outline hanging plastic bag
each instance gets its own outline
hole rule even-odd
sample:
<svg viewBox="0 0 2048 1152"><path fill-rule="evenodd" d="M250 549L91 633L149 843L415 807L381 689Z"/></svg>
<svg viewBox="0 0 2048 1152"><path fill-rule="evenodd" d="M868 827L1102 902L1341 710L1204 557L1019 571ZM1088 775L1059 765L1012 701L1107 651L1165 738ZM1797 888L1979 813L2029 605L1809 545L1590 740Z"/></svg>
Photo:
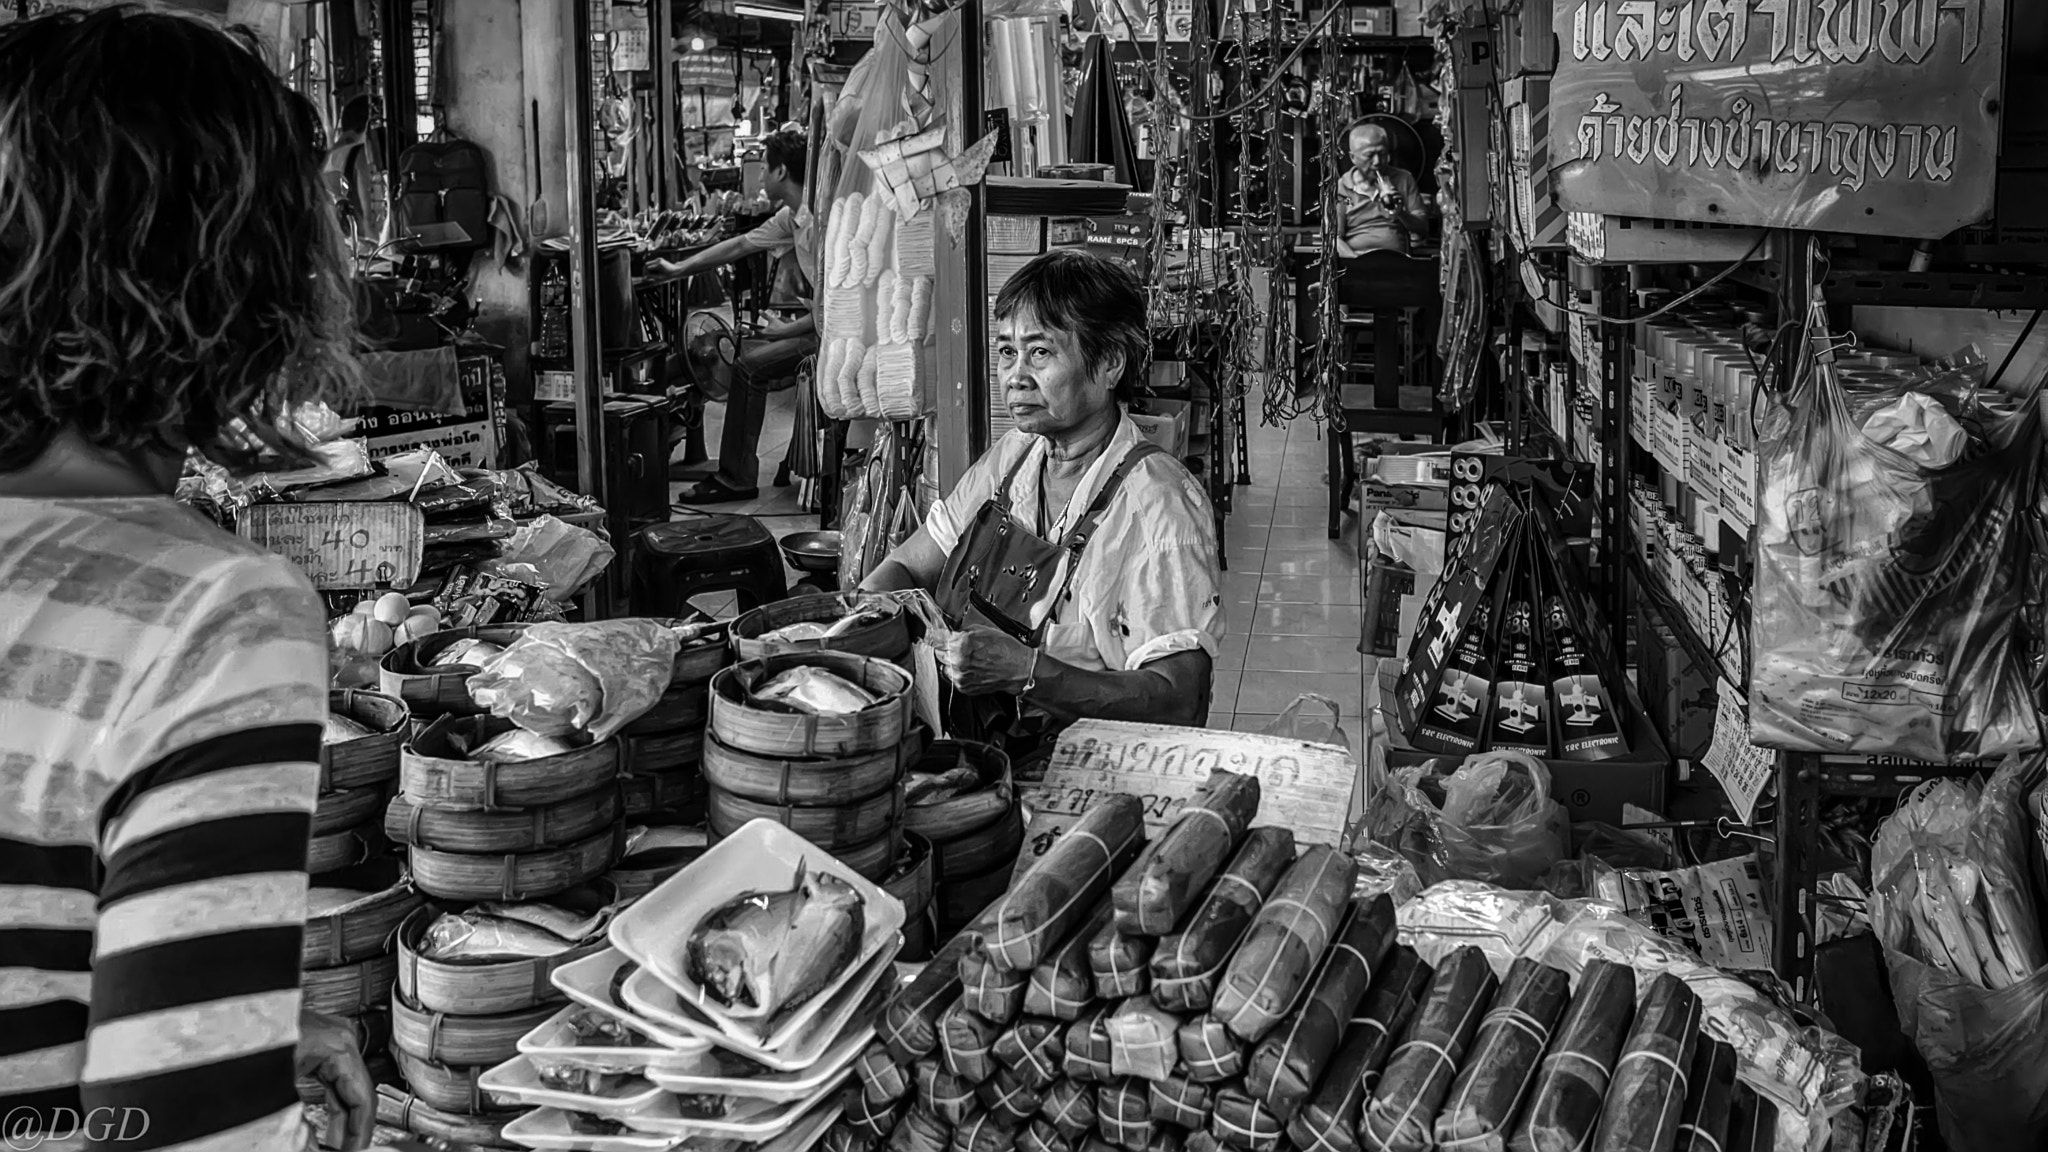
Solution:
<svg viewBox="0 0 2048 1152"><path fill-rule="evenodd" d="M1341 724L1341 710L1336 702L1316 694L1304 694L1299 696L1278 716L1261 730L1261 734L1312 743L1338 746L1350 750L1350 744ZM1326 710L1329 715L1325 718L1319 714Z"/></svg>
<svg viewBox="0 0 2048 1152"><path fill-rule="evenodd" d="M651 619L625 619L580 624L536 623L466 682L473 700L488 711L538 735L560 737L584 733L593 741L607 740L653 706L670 685L680 644L679 631Z"/></svg>
<svg viewBox="0 0 2048 1152"><path fill-rule="evenodd" d="M1449 879L1477 880L1510 888L1534 888L1567 852L1568 822L1563 807L1551 797L1549 772L1541 761L1523 752L1497 751L1462 759L1443 758L1393 770L1385 786L1376 791L1369 804L1365 831L1373 839L1399 852L1412 862L1425 885Z"/></svg>
<svg viewBox="0 0 2048 1152"><path fill-rule="evenodd" d="M1951 403L1976 393L1949 375L1904 386L1845 388L1831 364L1816 364L1800 387L1768 416L1758 453L1762 482L1758 510L1754 635L1758 638L1750 713L1756 744L1793 751L1878 754L1941 763L1991 758L2040 746L2041 732L2013 641L2024 598L2025 518L2042 444L2035 398L2015 408L1947 412L1972 436L1961 462L1937 470L1871 438L1859 417L1890 411L1896 425L1908 411L1895 404L1906 392ZM1932 432L1879 431L1895 445L1935 450L1949 433L1944 424Z"/></svg>

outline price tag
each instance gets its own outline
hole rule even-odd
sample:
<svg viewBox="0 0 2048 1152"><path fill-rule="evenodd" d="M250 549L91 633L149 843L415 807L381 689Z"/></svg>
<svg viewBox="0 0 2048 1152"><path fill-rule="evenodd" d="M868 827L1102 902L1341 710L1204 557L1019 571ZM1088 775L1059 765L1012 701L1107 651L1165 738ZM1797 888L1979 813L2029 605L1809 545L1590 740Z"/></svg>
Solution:
<svg viewBox="0 0 2048 1152"><path fill-rule="evenodd" d="M1255 776L1262 786L1257 823L1290 828L1299 843L1341 846L1357 768L1345 747L1236 732L1083 719L1064 731L1042 783L1024 792L1033 814L1018 867L1019 874L1044 854L1095 805L1118 792L1137 797L1144 804L1148 839L1163 834L1215 769Z"/></svg>
<svg viewBox="0 0 2048 1152"><path fill-rule="evenodd" d="M380 585L407 586L417 580L423 548L424 522L418 507L402 502L264 503L245 510L238 519L238 535L293 561L305 571L318 590L367 589Z"/></svg>

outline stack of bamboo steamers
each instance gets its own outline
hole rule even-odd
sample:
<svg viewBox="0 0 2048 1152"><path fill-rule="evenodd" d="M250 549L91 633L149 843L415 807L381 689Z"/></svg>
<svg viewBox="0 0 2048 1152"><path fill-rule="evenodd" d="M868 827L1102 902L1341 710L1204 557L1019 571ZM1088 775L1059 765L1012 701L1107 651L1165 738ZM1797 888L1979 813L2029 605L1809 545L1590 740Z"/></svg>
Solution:
<svg viewBox="0 0 2048 1152"><path fill-rule="evenodd" d="M890 1002L826 1148L840 1152L1200 1152L1427 1152L1430 1148L1618 1152L1703 1148L1753 1152L1772 1148L1776 1110L1734 1079L1734 1051L1700 1034L1700 1003L1678 978L1658 976L1637 1011L1631 970L1595 961L1577 981L1531 960L1519 960L1500 982L1477 948L1452 950L1435 969L1397 940L1390 899L1353 900L1355 864L1330 846L1297 850L1289 830L1250 827L1260 802L1257 780L1217 771L1171 827L1147 847L1141 801L1117 794L1096 806Z"/></svg>

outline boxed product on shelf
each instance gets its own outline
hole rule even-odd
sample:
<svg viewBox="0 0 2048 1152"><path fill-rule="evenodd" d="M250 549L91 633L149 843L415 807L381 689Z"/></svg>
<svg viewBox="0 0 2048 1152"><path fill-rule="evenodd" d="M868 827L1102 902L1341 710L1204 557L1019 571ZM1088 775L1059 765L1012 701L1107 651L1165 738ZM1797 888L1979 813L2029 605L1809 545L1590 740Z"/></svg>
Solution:
<svg viewBox="0 0 2048 1152"><path fill-rule="evenodd" d="M1671 221L1609 216L1580 212L1568 212L1568 234L1572 250L1587 260L1614 263L1725 263L1745 259L1756 247L1760 229L1685 221Z"/></svg>
<svg viewBox="0 0 2048 1152"><path fill-rule="evenodd" d="M1191 406L1187 400L1148 399L1145 406L1150 410L1144 413L1132 412L1128 414L1145 438L1177 458L1187 455L1189 445Z"/></svg>
<svg viewBox="0 0 2048 1152"><path fill-rule="evenodd" d="M1651 612L1638 613L1636 623L1638 666L1637 684L1652 722L1668 741L1672 756L1694 761L1704 755L1713 739L1716 713L1716 672L1699 664L1677 635Z"/></svg>

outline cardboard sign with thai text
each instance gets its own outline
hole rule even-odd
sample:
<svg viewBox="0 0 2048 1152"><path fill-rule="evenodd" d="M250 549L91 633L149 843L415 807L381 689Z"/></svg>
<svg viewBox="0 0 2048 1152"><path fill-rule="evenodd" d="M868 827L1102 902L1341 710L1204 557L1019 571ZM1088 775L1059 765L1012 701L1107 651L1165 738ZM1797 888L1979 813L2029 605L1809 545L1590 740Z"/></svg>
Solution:
<svg viewBox="0 0 2048 1152"><path fill-rule="evenodd" d="M424 520L419 508L404 502L261 503L243 511L236 522L239 535L292 561L307 573L317 590L366 589L381 586L407 587L418 578L424 539Z"/></svg>
<svg viewBox="0 0 2048 1152"><path fill-rule="evenodd" d="M1138 797L1145 805L1148 840L1163 834L1215 769L1255 776L1262 786L1257 824L1291 828L1298 843L1341 846L1357 769L1350 753L1343 747L1247 733L1084 719L1069 727L1061 736L1042 783L1024 790L1032 815L1019 865L1020 872L1045 854L1088 810L1111 794L1123 793Z"/></svg>
<svg viewBox="0 0 2048 1152"><path fill-rule="evenodd" d="M1616 216L1937 239L1988 216L1996 185L2007 10L2002 0L1555 0L1559 61L1552 88L1551 123L1561 137L1550 152L1558 199L1570 210Z"/></svg>

